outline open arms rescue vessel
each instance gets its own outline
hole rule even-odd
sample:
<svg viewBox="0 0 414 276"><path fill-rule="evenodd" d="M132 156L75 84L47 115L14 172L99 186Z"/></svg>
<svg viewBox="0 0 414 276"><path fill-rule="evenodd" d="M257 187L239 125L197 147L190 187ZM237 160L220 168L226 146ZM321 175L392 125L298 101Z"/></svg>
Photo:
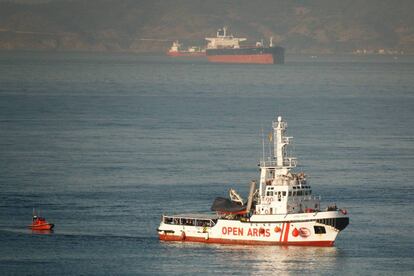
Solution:
<svg viewBox="0 0 414 276"><path fill-rule="evenodd" d="M337 209L336 205L329 206L322 210L320 206L320 197L312 195L312 191L303 172L296 173L292 170L297 164L296 158L287 156L286 147L290 144L292 137L284 136L288 124L279 116L273 124L273 132L269 138L273 143L273 155L260 161L260 179L258 190L255 181L251 183L249 196L246 203L232 188L230 192L230 199L220 197L215 199L211 208L216 213L206 214L163 215L158 231L160 240L231 244L293 245L312 246L333 246L337 236L349 223L349 218L345 209Z"/></svg>

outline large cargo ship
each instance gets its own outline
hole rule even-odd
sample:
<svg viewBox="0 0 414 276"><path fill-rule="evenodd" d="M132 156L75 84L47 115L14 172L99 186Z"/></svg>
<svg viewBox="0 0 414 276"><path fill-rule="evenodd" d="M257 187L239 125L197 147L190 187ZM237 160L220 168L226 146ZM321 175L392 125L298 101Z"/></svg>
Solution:
<svg viewBox="0 0 414 276"><path fill-rule="evenodd" d="M167 52L168 57L169 56L176 57L204 57L206 54L205 49L200 47L195 46L191 46L186 49L183 48L182 44L179 43L179 41L174 41L171 47Z"/></svg>
<svg viewBox="0 0 414 276"><path fill-rule="evenodd" d="M284 64L284 48L274 45L271 37L269 46L264 46L263 42L258 42L253 46L243 46L239 43L247 40L244 38L238 38L231 35L227 35L227 29L225 27L217 31L216 37L209 37L205 38L208 42L206 53L207 57L210 62L229 63L242 63L265 64Z"/></svg>
<svg viewBox="0 0 414 276"><path fill-rule="evenodd" d="M251 184L248 200L244 201L239 194L232 189L229 190L230 198L217 197L210 208L216 213L163 215L159 228L157 229L160 240L169 241L181 241L230 244L290 245L315 246L333 246L339 232L345 229L349 222L349 217L345 209L339 209L334 204L321 209L319 196L314 196L306 176L303 172L295 172L291 170L297 166L296 158L288 156L286 147L291 143L292 137L285 136L287 124L280 116L273 123L273 132L269 136L270 144L273 144L273 152L271 157L265 158L263 152L263 158L260 163L260 181L258 190L254 180Z"/></svg>

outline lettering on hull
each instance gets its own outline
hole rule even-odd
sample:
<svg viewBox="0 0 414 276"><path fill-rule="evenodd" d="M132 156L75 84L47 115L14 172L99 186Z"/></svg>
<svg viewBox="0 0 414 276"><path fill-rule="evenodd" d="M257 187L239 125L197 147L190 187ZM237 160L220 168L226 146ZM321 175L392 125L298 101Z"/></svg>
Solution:
<svg viewBox="0 0 414 276"><path fill-rule="evenodd" d="M244 231L244 228L238 227L222 227L222 234L226 236L238 236L257 237L270 237L270 229L260 228L250 228L249 227L247 231Z"/></svg>

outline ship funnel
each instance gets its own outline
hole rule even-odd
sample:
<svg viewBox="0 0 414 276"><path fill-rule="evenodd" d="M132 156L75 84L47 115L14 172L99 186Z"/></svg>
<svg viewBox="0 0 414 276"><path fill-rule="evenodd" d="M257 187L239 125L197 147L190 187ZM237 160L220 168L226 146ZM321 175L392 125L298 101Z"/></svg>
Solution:
<svg viewBox="0 0 414 276"><path fill-rule="evenodd" d="M248 200L246 209L246 213L249 214L252 206L254 193L255 192L256 182L253 180L250 185L250 188Z"/></svg>

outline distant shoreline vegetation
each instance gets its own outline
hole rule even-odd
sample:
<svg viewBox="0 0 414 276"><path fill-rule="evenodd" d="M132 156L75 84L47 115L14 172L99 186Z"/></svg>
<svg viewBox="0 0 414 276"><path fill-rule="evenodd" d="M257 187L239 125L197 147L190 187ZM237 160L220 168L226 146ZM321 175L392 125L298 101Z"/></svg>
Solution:
<svg viewBox="0 0 414 276"><path fill-rule="evenodd" d="M169 40L157 39L134 39L127 45L120 40L119 41L115 38L109 41L96 39L87 39L76 34L63 34L19 31L9 31L4 29L0 29L0 50L29 50L62 51L97 52L118 52L148 54L164 54L170 46L171 42ZM291 48L285 46L286 52L292 54L319 55L334 55L341 54L364 55L391 55L395 56L406 55L412 55L414 52L407 53L403 50L391 48L373 47L375 48L361 48L341 51L324 48L297 49L297 47Z"/></svg>
<svg viewBox="0 0 414 276"><path fill-rule="evenodd" d="M0 1L0 49L35 49L103 52L162 53L169 49L173 41L178 40L188 44L202 46L207 42L203 38L214 35L218 27L228 26L231 32L252 42L267 40L272 36L274 44L284 47L287 53L314 55L339 54L374 55L373 54L398 56L414 54L414 27L411 20L414 1L404 0L393 2L377 0L353 1L328 0L308 1L293 1L263 0L258 3L248 0L239 0L236 6L232 1L212 0L182 0L178 6L174 1L152 0L94 0L48 1L39 0L35 2L27 0Z"/></svg>

